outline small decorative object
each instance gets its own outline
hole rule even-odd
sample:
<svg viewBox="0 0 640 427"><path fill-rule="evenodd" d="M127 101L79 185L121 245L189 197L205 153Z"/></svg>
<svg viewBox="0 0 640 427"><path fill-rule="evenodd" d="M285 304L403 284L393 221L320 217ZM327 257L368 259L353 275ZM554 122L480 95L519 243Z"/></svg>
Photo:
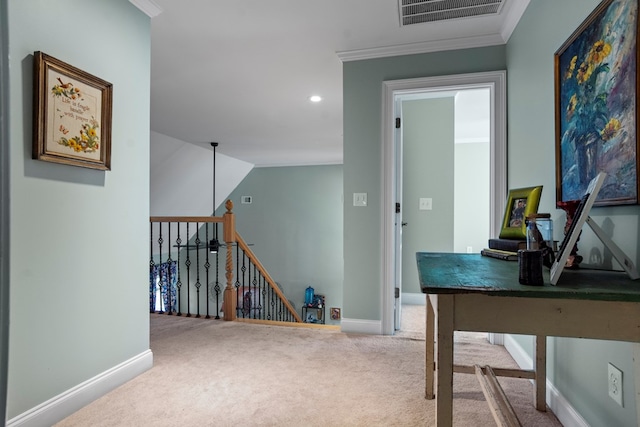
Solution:
<svg viewBox="0 0 640 427"><path fill-rule="evenodd" d="M600 172L606 172L608 177L599 194L596 205L638 204L638 155L637 120L638 116L637 101L638 71L637 66L638 0L603 0L554 55L555 68L556 128L556 199L557 203L578 200L582 197L590 182Z"/></svg>
<svg viewBox="0 0 640 427"><path fill-rule="evenodd" d="M323 307L325 303L325 299L324 295L321 295L315 294L313 298L313 301L311 305L313 307L321 308Z"/></svg>
<svg viewBox="0 0 640 427"><path fill-rule="evenodd" d="M554 258L553 224L550 214L547 213L529 214L526 219L527 227L527 250L538 250L542 251L543 266L549 267L553 264Z"/></svg>
<svg viewBox="0 0 640 427"><path fill-rule="evenodd" d="M319 321L315 312L313 311L308 311L306 317L305 322L308 323L318 323L318 321Z"/></svg>
<svg viewBox="0 0 640 427"><path fill-rule="evenodd" d="M533 187L523 188L510 190L508 196L506 204L506 208L503 220L502 227L499 238L504 239L517 239L526 240L526 225L525 220L526 216L537 212L538 207L543 186Z"/></svg>
<svg viewBox="0 0 640 427"><path fill-rule="evenodd" d="M330 310L330 316L332 320L340 320L341 318L341 310L340 308L332 307Z"/></svg>
<svg viewBox="0 0 640 427"><path fill-rule="evenodd" d="M540 250L518 250L519 276L519 283L525 285L540 286L544 284L542 273L543 257L543 252Z"/></svg>
<svg viewBox="0 0 640 427"><path fill-rule="evenodd" d="M576 211L582 200L572 200L570 201L565 201L557 202L557 206L565 211L566 215L566 220L564 228L565 237L570 230L574 219ZM578 248L577 243L580 237L580 233L576 238L576 243L574 244L566 261L565 268L572 269L578 268L583 259L583 257L577 254Z"/></svg>
<svg viewBox="0 0 640 427"><path fill-rule="evenodd" d="M112 84L43 53L38 51L34 53L34 99L33 159L103 170L110 170L111 160Z"/></svg>
<svg viewBox="0 0 640 427"><path fill-rule="evenodd" d="M310 286L306 288L305 293L305 305L309 306L313 304L314 298L314 288Z"/></svg>

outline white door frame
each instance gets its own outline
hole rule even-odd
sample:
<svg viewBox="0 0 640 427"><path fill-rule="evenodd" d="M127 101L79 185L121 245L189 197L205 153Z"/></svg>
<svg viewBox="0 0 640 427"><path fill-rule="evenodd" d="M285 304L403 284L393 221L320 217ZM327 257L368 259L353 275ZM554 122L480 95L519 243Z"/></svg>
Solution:
<svg viewBox="0 0 640 427"><path fill-rule="evenodd" d="M8 369L9 319L9 266L10 227L9 218L10 211L9 182L10 178L9 105L9 89L10 85L9 72L8 10L7 0L0 0L0 85L3 89L0 95L0 223L0 419L6 420L6 408ZM18 72L18 67L13 71ZM16 149L20 151L16 143Z"/></svg>
<svg viewBox="0 0 640 427"><path fill-rule="evenodd" d="M397 95L434 91L458 90L489 87L491 92L490 139L490 219L490 235L495 236L500 227L507 189L506 166L506 70L499 71L388 81L383 81L382 102L382 146L383 204L382 226L383 234L382 275L383 281L381 303L381 312L382 334L387 335L394 334L394 295L395 281L394 260L396 243L394 227L396 194L395 183L396 169L396 156L394 147L395 113L395 99Z"/></svg>

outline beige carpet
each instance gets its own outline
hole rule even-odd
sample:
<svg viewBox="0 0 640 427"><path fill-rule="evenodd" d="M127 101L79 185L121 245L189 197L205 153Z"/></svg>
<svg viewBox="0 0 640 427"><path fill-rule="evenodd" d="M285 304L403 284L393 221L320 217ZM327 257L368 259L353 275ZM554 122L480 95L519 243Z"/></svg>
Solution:
<svg viewBox="0 0 640 427"><path fill-rule="evenodd" d="M345 334L337 331L258 325L151 314L151 347L155 357L153 368L62 421L57 426L412 426L434 426L434 401L424 399L424 335L419 336L419 327L408 324L411 317L424 321L420 314L425 307L417 307L412 314L406 309L405 318L411 337L392 337ZM491 426L495 424L474 375L454 374L454 426ZM503 367L515 367L515 363L503 348L488 344L483 334L456 334L456 362L490 364ZM537 412L533 406L533 386L528 380L499 379L524 426L560 426L553 414Z"/></svg>

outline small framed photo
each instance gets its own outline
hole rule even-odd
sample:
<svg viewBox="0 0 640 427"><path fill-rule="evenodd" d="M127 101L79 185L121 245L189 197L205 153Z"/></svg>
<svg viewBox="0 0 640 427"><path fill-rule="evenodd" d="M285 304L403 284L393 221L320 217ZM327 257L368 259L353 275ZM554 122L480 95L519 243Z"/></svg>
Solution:
<svg viewBox="0 0 640 427"><path fill-rule="evenodd" d="M101 170L110 170L111 164L112 84L37 50L34 54L34 113L32 157L39 160Z"/></svg>
<svg viewBox="0 0 640 427"><path fill-rule="evenodd" d="M539 203L543 186L523 188L510 190L507 199L505 212L499 237L503 239L526 239L526 229L525 218L531 214L537 213Z"/></svg>
<svg viewBox="0 0 640 427"><path fill-rule="evenodd" d="M340 308L332 307L330 310L330 318L333 320L340 320L341 318L341 310Z"/></svg>

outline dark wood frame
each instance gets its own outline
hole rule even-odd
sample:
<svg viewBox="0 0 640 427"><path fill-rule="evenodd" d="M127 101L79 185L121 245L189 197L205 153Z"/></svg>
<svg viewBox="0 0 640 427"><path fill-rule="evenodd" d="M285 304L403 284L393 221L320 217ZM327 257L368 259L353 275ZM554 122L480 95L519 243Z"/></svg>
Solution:
<svg viewBox="0 0 640 427"><path fill-rule="evenodd" d="M34 54L34 74L33 137L32 158L45 161L101 170L111 170L112 89L112 84L37 50ZM63 123L73 123L73 129L67 129ZM85 102L84 96L96 103ZM66 80L56 78L53 74L62 77ZM70 131L72 136L65 137Z"/></svg>
<svg viewBox="0 0 640 427"><path fill-rule="evenodd" d="M638 130L638 62L638 0L603 0L554 54L555 94L556 204L572 200L579 200L593 177L603 171L608 173L595 205L638 204L638 190L640 186L640 172ZM621 8L628 8L636 13L620 13L624 18L631 16L631 21L606 20L608 12ZM614 30L604 24L618 24L626 26ZM625 37L613 37L622 33Z"/></svg>

